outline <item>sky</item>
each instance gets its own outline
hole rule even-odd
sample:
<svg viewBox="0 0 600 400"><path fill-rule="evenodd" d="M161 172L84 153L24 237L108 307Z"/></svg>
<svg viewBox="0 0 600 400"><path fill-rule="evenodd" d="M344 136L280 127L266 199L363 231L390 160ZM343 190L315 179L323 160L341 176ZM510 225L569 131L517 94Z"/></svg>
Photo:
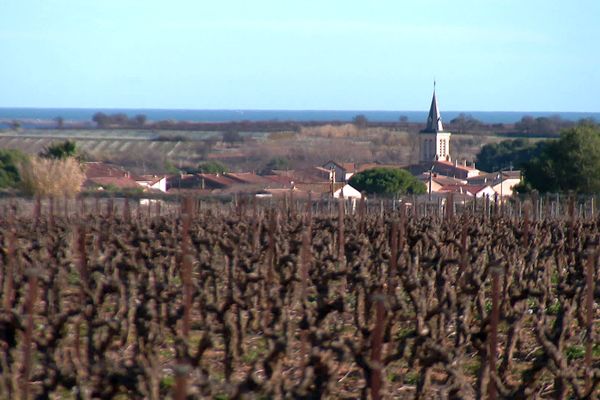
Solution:
<svg viewBox="0 0 600 400"><path fill-rule="evenodd" d="M600 0L421 0L417 1L385 0L358 1L348 0L217 0L0 0L0 107L163 108L200 109L426 110L429 106L434 78L437 82L437 94L441 110L500 111L600 111L600 23Z"/></svg>

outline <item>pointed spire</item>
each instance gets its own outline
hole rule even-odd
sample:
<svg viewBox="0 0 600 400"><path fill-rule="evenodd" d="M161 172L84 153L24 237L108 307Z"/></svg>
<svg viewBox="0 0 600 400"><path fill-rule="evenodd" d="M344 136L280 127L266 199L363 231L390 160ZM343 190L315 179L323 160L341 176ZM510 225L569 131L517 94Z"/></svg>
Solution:
<svg viewBox="0 0 600 400"><path fill-rule="evenodd" d="M432 100L427 121L427 125L424 132L443 132L443 127L440 113L438 108L435 90L436 82L434 79L434 87Z"/></svg>

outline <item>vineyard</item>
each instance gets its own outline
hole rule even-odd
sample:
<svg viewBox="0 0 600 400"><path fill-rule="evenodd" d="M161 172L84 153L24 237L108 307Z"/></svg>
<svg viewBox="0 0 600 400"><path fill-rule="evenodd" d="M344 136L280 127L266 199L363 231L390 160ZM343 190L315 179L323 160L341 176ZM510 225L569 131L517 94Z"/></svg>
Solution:
<svg viewBox="0 0 600 400"><path fill-rule="evenodd" d="M62 202L34 202L28 209L11 202L0 209L0 289L0 398L5 399L182 399L189 398L244 399L269 398L460 399L597 398L600 391L600 324L598 272L600 220L574 201L546 212L536 198L506 207L484 203L461 207L421 207L417 204L346 204L342 201L324 204L293 202L261 204L251 200L222 205L185 198L180 204L168 206L157 202L145 207L109 199Z"/></svg>

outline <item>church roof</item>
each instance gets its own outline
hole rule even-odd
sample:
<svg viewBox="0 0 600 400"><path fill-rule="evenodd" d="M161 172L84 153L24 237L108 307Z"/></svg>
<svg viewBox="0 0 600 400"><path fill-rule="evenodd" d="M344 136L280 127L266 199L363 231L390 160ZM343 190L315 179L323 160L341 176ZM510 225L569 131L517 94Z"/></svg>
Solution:
<svg viewBox="0 0 600 400"><path fill-rule="evenodd" d="M436 95L434 86L434 90L431 104L428 117L427 122L426 128L421 132L426 133L431 133L444 132L441 117L437 103Z"/></svg>

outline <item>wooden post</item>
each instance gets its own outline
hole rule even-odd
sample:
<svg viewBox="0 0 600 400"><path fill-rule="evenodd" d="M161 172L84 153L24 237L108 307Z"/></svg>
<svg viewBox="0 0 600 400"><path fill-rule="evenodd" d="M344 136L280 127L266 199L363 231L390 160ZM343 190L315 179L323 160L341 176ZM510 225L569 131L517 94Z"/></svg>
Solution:
<svg viewBox="0 0 600 400"><path fill-rule="evenodd" d="M379 293L374 296L375 310L375 325L373 330L371 333L371 363L372 365L371 380L369 384L371 391L371 399L377 400L381 399L382 373L382 367L381 357L383 342L385 314L384 296Z"/></svg>
<svg viewBox="0 0 600 400"><path fill-rule="evenodd" d="M491 267L492 281L492 285L491 289L492 293L492 307L490 319L489 348L489 372L488 395L488 399L493 400L497 399L497 389L493 377L497 372L496 364L497 360L498 329L499 319L499 282L501 270L501 267L495 265Z"/></svg>

